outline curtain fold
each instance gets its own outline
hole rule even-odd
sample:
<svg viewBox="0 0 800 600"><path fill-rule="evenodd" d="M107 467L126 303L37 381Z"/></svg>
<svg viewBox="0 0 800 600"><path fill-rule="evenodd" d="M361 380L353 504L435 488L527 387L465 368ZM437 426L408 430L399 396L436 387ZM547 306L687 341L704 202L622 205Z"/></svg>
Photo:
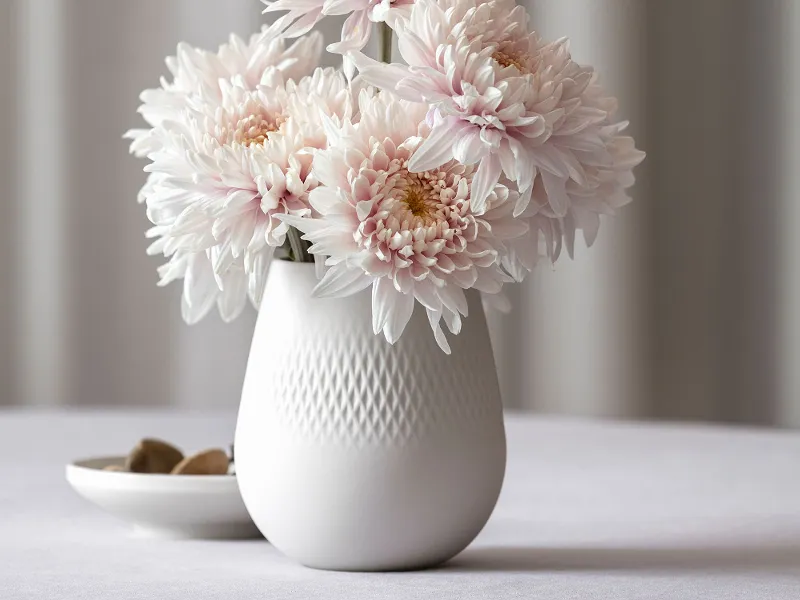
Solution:
<svg viewBox="0 0 800 600"><path fill-rule="evenodd" d="M783 139L780 148L781 154L777 163L780 170L780 204L778 212L779 225L777 235L779 247L778 278L779 309L777 314L779 338L777 347L778 361L778 406L776 422L800 429L800 266L800 236L797 232L800 221L800 170L797 165L800 158L800 63L800 3L790 2L781 14L780 37L775 43L784 57L779 81L783 82L781 115L785 122Z"/></svg>
<svg viewBox="0 0 800 600"><path fill-rule="evenodd" d="M64 301L70 284L66 250L68 227L66 167L62 158L66 151L70 120L66 103L65 6L57 0L33 0L17 3L15 13L17 37L15 76L18 95L16 105L16 162L12 166L16 184L15 246L16 286L18 315L16 319L19 363L19 391L30 403L41 404L60 395L69 367L66 350L69 321Z"/></svg>
<svg viewBox="0 0 800 600"><path fill-rule="evenodd" d="M15 269L11 257L16 255L14 248L16 244L14 229L17 220L16 179L13 175L14 155L13 144L3 143L0 147L0 206L3 215L0 219L0 406L14 402L19 396L17 389L18 380L15 357L17 344L14 320L16 314ZM0 82L4 82L0 90L0 139L7 141L15 139L15 119L8 117L16 114L16 61L17 45L15 4L6 2L0 4Z"/></svg>
<svg viewBox="0 0 800 600"><path fill-rule="evenodd" d="M777 293L779 238L776 215L780 204L780 147L789 124L783 111L784 75L799 63L782 48L788 38L782 24L791 1L730 3L726 0L708 0L704 2L647 3L648 93L647 126L650 219L651 276L654 372L651 414L664 418L718 419L768 424L776 423L778 330Z"/></svg>
<svg viewBox="0 0 800 600"><path fill-rule="evenodd" d="M570 36L576 60L595 64L607 86L620 96L622 114L633 122L633 133L649 157L639 174L634 203L603 225L596 247L535 274L528 283L508 291L515 305L510 317L490 316L505 400L509 407L595 416L715 420L800 426L800 292L798 268L800 117L800 8L795 0L672 0L532 0L530 7L537 27L548 37ZM211 48L222 42L231 30L246 36L263 21L258 0L6 0L0 4L0 133L9 142L0 146L0 176L3 182L0 226L0 405L121 405L236 406L255 316L252 310L232 325L223 325L215 315L193 328L180 322L179 287L156 288L158 259L145 256L147 219L134 197L144 178L141 163L128 155L121 133L137 125L137 94L164 73L163 59L182 40ZM326 25L326 34L337 35L340 22Z"/></svg>

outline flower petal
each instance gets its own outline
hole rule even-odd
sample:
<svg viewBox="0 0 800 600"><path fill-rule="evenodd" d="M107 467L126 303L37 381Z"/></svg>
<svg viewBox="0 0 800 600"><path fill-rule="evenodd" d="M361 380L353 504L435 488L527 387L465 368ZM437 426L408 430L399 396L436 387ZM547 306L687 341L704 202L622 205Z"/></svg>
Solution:
<svg viewBox="0 0 800 600"><path fill-rule="evenodd" d="M540 171L542 179L549 203L556 216L560 217L564 217L568 212L571 202L566 190L567 178L561 178L545 170Z"/></svg>
<svg viewBox="0 0 800 600"><path fill-rule="evenodd" d="M471 208L474 213L480 215L486 211L487 207L487 199L490 194L498 183L502 171L500 159L498 155L493 153L484 157L480 164L472 183L471 194Z"/></svg>
<svg viewBox="0 0 800 600"><path fill-rule="evenodd" d="M350 268L344 263L340 263L330 268L316 287L313 292L313 297L322 297L339 298L349 296L359 292L365 289L372 283L372 279L367 276L360 268Z"/></svg>
<svg viewBox="0 0 800 600"><path fill-rule="evenodd" d="M439 118L426 140L416 151L409 162L409 169L413 172L422 172L434 169L453 159L453 142L463 130L474 127L470 124L455 117Z"/></svg>
<svg viewBox="0 0 800 600"><path fill-rule="evenodd" d="M372 290L372 302L373 332L377 335L385 326L389 318L389 314L393 306L394 301L394 297L397 293L391 281L388 277L382 277L374 282Z"/></svg>
<svg viewBox="0 0 800 600"><path fill-rule="evenodd" d="M441 350L449 356L451 353L451 349L444 333L440 325L441 316L441 312L428 309L427 312L429 323L433 331L435 339Z"/></svg>
<svg viewBox="0 0 800 600"><path fill-rule="evenodd" d="M387 321L383 329L386 340L392 345L398 341L406 327L413 313L415 302L413 294L396 293L394 299L393 305L390 309Z"/></svg>
<svg viewBox="0 0 800 600"><path fill-rule="evenodd" d="M367 83L383 89L394 90L400 81L409 76L408 67L397 63L387 64L381 63L367 56L361 52L350 52L346 55L354 63L360 74L360 77Z"/></svg>

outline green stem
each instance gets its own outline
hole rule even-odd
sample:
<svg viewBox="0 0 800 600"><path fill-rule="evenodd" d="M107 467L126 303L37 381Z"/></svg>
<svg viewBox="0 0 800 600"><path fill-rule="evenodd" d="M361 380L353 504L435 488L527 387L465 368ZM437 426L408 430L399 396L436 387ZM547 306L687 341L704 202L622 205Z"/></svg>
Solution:
<svg viewBox="0 0 800 600"><path fill-rule="evenodd" d="M290 227L287 233L287 239L292 251L292 259L297 262L312 262L306 250L306 244L301 238L301 233L294 227Z"/></svg>
<svg viewBox="0 0 800 600"><path fill-rule="evenodd" d="M385 21L379 24L380 40L380 60L384 63L391 63L392 57L393 35L393 31Z"/></svg>

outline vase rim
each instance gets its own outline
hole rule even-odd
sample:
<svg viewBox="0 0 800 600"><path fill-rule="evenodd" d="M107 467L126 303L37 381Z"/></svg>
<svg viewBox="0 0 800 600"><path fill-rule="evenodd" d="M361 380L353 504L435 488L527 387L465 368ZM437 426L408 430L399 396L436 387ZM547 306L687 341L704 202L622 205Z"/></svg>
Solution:
<svg viewBox="0 0 800 600"><path fill-rule="evenodd" d="M280 259L280 258L272 261L270 268L274 267L277 265L282 265L281 268L304 267L315 267L315 262L301 262L292 260Z"/></svg>

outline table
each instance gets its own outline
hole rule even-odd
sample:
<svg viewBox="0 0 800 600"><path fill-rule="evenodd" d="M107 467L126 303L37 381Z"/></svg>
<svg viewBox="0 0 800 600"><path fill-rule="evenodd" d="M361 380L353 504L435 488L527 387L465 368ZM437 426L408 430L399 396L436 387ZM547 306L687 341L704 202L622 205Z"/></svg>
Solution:
<svg viewBox="0 0 800 600"><path fill-rule="evenodd" d="M514 415L508 416L509 458L506 483L494 516L473 546L444 568L419 573L347 574L312 571L283 558L266 541L161 541L128 538L126 526L105 515L74 494L64 479L64 463L74 458L124 452L143 436L161 436L191 450L230 443L236 415L223 413L131 412L0 412L0 597L4 600L115 599L343 599L569 599L800 599L800 437L797 433L706 426L599 423Z"/></svg>

